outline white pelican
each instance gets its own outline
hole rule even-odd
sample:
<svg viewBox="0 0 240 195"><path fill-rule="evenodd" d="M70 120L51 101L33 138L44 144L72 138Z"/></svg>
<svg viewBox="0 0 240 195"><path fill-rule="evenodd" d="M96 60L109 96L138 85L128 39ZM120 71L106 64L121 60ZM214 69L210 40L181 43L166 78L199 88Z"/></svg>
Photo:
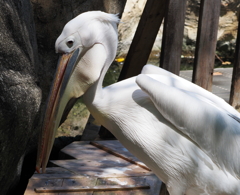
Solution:
<svg viewBox="0 0 240 195"><path fill-rule="evenodd" d="M181 78L155 66L146 65L139 76L130 78L102 89L102 82L106 72L115 57L117 48L117 24L119 20L117 16L97 11L92 11L81 14L66 24L61 34L56 41L56 52L63 54L60 60L49 100L44 122L42 140L40 144L37 163L37 171L42 167L44 172L57 128L67 102L72 98L77 98L83 95L83 99L91 114L104 126L111 131L122 144L133 154L147 165L166 185L170 195L186 195L209 194L213 195L240 194L240 164L239 113L220 98L205 90Z"/></svg>

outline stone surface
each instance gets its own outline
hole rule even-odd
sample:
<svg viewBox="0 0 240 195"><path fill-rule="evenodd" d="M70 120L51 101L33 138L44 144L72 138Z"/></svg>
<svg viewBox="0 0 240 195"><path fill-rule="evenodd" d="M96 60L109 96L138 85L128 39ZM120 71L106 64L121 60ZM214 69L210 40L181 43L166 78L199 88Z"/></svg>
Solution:
<svg viewBox="0 0 240 195"><path fill-rule="evenodd" d="M12 0L7 0L5 1L0 1L0 86L0 157L0 182L1 194L10 193L19 181L23 162L26 153L30 152L33 148L29 147L37 136L36 126L37 128L38 115L41 99L41 90L37 85L38 81L35 73L38 66L37 49L37 45L31 7L30 3L26 0L20 0L16 1Z"/></svg>

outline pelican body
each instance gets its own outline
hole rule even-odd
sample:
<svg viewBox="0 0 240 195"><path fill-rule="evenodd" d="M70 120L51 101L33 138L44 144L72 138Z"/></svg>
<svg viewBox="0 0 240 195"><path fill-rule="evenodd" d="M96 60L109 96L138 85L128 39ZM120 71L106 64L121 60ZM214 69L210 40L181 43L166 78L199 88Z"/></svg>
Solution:
<svg viewBox="0 0 240 195"><path fill-rule="evenodd" d="M59 125L64 109L71 98L77 98L83 95L83 100L93 117L113 133L116 138L134 155L147 165L166 185L170 195L198 195L202 194L219 195L235 195L240 194L240 164L239 113L222 99L196 85L160 68L150 65L144 67L141 74L106 87L102 88L103 78L116 54L118 40L117 33L117 24L119 20L116 15L106 13L98 11L93 11L81 14L66 24L55 45L56 52L63 54L61 55L50 95L43 125L43 131L39 149L36 169L44 172L52 146L55 133Z"/></svg>

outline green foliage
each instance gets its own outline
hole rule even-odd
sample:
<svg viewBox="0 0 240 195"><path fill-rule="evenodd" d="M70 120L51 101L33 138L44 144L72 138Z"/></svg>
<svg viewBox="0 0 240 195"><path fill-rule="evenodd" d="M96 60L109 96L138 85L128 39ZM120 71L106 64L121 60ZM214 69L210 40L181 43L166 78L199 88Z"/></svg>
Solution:
<svg viewBox="0 0 240 195"><path fill-rule="evenodd" d="M72 136L81 135L84 129L89 116L89 112L84 103L83 104L81 97L75 104L69 113L67 118L63 124L58 128L58 131L56 137L63 136Z"/></svg>
<svg viewBox="0 0 240 195"><path fill-rule="evenodd" d="M110 67L107 73L106 74L104 79L103 84L104 87L112 84L116 82L117 82L122 66L120 65L121 64L114 61Z"/></svg>

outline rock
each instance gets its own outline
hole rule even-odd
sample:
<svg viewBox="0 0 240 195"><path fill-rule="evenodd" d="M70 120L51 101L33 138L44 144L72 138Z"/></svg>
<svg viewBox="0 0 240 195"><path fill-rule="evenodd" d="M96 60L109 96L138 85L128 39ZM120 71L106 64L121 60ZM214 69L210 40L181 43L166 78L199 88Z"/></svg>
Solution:
<svg viewBox="0 0 240 195"><path fill-rule="evenodd" d="M12 0L8 0L4 1L0 1L0 69L0 154L1 158L0 163L0 182L1 194L11 193L18 182L20 178L22 166L25 155L36 147L32 143L37 141L37 127L39 119L39 111L41 100L41 91L38 85L38 81L36 71L38 69L37 44L35 35L35 31L31 6L28 0L20 0L16 1Z"/></svg>
<svg viewBox="0 0 240 195"><path fill-rule="evenodd" d="M102 10L108 12L121 14L126 0L104 0L100 1L88 0L90 1L80 0L69 1L63 0L52 0L48 1L42 0L6 0L0 2L0 100L0 182L1 194L23 194L28 179L34 171L36 156L36 152L42 117L45 104L57 63L58 57L54 50L54 43L66 22L82 12L92 10Z"/></svg>

